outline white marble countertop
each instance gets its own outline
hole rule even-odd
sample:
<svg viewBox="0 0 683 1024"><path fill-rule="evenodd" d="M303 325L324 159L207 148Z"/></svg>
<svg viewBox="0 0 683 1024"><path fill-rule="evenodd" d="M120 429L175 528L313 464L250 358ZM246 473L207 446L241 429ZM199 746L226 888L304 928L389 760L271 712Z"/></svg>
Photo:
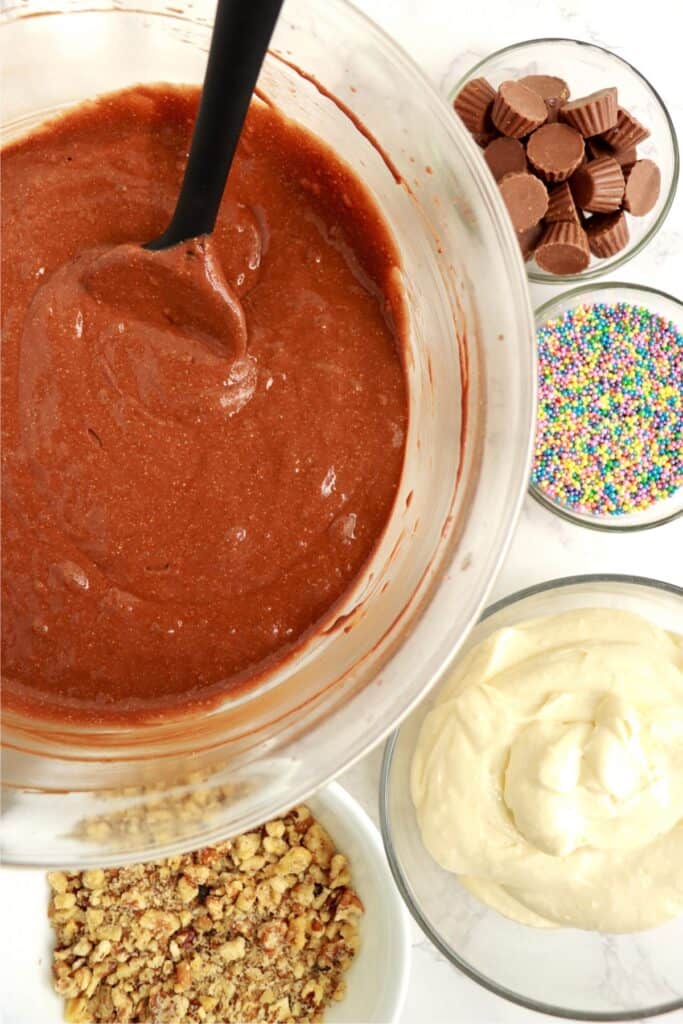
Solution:
<svg viewBox="0 0 683 1024"><path fill-rule="evenodd" d="M487 0L460 6L452 0L355 0L356 4L395 38L421 66L440 92L447 93L461 75L485 55L514 42L545 36L561 36L587 40L615 51L639 68L662 95L675 123L679 139L683 138L683 90L681 86L679 41L669 0L649 0L647 7L620 0L514 0ZM490 595L491 601L539 581L578 573L601 572L629 573L682 583L683 567L671 554L683 550L683 519L656 529L633 534L603 534L565 523L527 496L510 550ZM541 1019L541 1015L513 1006L477 986L452 967L413 923L413 956L411 980L401 1024L444 1024L456 1020L469 1024L510 1024ZM651 285L680 295L683 252L683 193L681 189L664 226L650 245L618 272L620 280ZM339 778L377 822L377 798L381 749L376 750ZM534 284L531 297L535 307L553 295L553 288ZM683 1010L666 1017L667 1022L683 1022Z"/></svg>
<svg viewBox="0 0 683 1024"><path fill-rule="evenodd" d="M443 94L479 59L509 43L544 36L563 36L584 39L606 46L632 61L653 83L664 98L683 139L683 90L680 83L680 45L671 0L648 0L647 5L636 5L634 0L514 0L481 0L461 5L452 0L355 0L356 4L393 36L413 57ZM584 572L623 572L681 583L683 570L672 554L683 549L683 519L657 529L634 534L602 534L565 523L527 497L512 545L490 595L490 601L542 580ZM407 999L400 1024L514 1024L541 1019L539 1015L504 1002L467 979L449 964L413 924L413 958ZM653 285L675 294L681 292L680 272L683 249L683 189L664 226L650 246L620 271L620 279ZM378 794L381 748L377 749L341 776L340 781L378 822ZM550 287L533 286L532 297L535 306L553 294ZM683 1024L683 1011L667 1016L666 1021Z"/></svg>

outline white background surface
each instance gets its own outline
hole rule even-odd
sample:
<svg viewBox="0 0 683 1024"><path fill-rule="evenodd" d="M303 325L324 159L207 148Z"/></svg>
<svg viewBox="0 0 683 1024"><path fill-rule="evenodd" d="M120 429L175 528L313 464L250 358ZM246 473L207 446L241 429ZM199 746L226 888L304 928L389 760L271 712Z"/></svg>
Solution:
<svg viewBox="0 0 683 1024"><path fill-rule="evenodd" d="M670 110L680 141L683 136L683 64L676 4L673 0L648 0L647 4L626 0L458 0L355 0L356 4L395 38L420 65L443 96L447 94L463 73L484 56L511 43L544 36L574 37L607 47L631 62L651 81ZM510 552L490 596L491 601L539 581L579 573L602 572L630 573L683 583L683 520L649 531L623 535L599 533L565 523L527 496ZM413 956L410 985L401 1024L489 1024L541 1020L542 1016L508 1004L475 985L449 964L413 924ZM681 189L667 220L649 247L618 271L620 280L654 286L680 297L683 292L683 193ZM377 796L381 750L377 750L339 778L377 822ZM560 289L532 285L532 300L535 308ZM668 1024L683 1024L683 1010L663 1018Z"/></svg>
<svg viewBox="0 0 683 1024"><path fill-rule="evenodd" d="M667 103L679 133L683 137L683 57L676 18L677 0L650 0L638 4L629 0L392 0L356 0L359 6L399 42L421 66L444 96L464 71L481 58L509 43L542 36L566 36L596 42L624 56L648 77ZM680 583L683 578L683 520L651 531L625 535L597 533L565 523L527 498L510 552L490 596L492 600L544 579L586 572L617 572L638 574ZM408 996L400 1024L503 1024L542 1019L537 1015L503 1002L460 975L413 926L413 956ZM681 257L683 253L683 197L680 193L665 225L648 248L620 271L620 279L650 285L681 295ZM377 822L377 796L381 750L377 750L339 779ZM532 297L535 307L552 295L552 288L533 286ZM683 1024L683 1011L666 1017L667 1024ZM11 935L5 912L5 937ZM23 928L20 920L11 927Z"/></svg>

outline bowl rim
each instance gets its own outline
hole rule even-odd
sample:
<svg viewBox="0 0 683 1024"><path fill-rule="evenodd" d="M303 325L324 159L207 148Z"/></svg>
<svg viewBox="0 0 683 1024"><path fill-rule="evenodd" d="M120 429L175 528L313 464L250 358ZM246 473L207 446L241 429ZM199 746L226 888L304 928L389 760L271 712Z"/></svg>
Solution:
<svg viewBox="0 0 683 1024"><path fill-rule="evenodd" d="M588 514L579 514L566 507L554 502L533 482L530 477L528 492L539 504L567 522L589 529L605 533L630 533L652 529L674 521L683 515L683 485L669 497L681 494L680 508L676 509L648 522L619 522L619 516L614 517L614 522ZM681 309L681 328L683 332L683 301L670 293L650 286L620 281L601 281L590 284L583 284L559 294L547 300L535 309L534 314L536 334L552 308L571 300L578 300L582 296L617 289L625 293L653 295L673 303ZM655 507L660 502L656 502L651 507Z"/></svg>
<svg viewBox="0 0 683 1024"><path fill-rule="evenodd" d="M393 756L402 725L390 735L386 742L382 756L378 797L381 833L387 858L395 883L414 920L428 939L447 960L472 981L498 997L528 1010L559 1018L579 1021L614 1022L633 1021L662 1015L683 1008L683 996L656 1007L625 1011L584 1012L567 1009L520 995L510 989L491 980L461 958L431 925L414 899L407 879L403 872L394 847L387 800ZM553 578L515 591L487 606L478 621L482 622L509 606L536 595L573 586L606 583L617 583L640 586L683 598L683 588L672 583L638 575L613 573L595 573Z"/></svg>
<svg viewBox="0 0 683 1024"><path fill-rule="evenodd" d="M391 999L390 1016L382 1019L382 1024L396 1024L400 1017L407 997L411 973L412 947L410 927L411 921L406 905L392 883L392 876L388 868L380 832L361 803L339 782L333 781L309 796L309 803L323 805L333 815L344 819L346 824L353 826L357 834L362 835L362 842L374 860L386 883L380 899L384 907L391 906L394 910L400 933L395 936L400 955L391 966L395 981L391 986ZM361 946L358 956L363 956Z"/></svg>
<svg viewBox="0 0 683 1024"><path fill-rule="evenodd" d="M578 274L564 275L555 275L543 272L530 262L525 264L529 280L534 283L547 284L570 284L595 280L605 273L612 273L623 266L642 251L653 239L667 218L676 194L680 172L680 153L677 134L669 111L662 97L646 76L625 58L606 47L586 40L560 36L548 36L519 41L492 52L472 66L468 71L459 77L455 85L451 87L447 95L447 103L451 108L455 98L466 82L477 75L494 59L528 46L561 43L569 43L607 55L623 65L650 91L661 110L667 125L672 148L673 166L671 179L666 197L659 214L636 245L627 248L605 268L602 261L594 264Z"/></svg>

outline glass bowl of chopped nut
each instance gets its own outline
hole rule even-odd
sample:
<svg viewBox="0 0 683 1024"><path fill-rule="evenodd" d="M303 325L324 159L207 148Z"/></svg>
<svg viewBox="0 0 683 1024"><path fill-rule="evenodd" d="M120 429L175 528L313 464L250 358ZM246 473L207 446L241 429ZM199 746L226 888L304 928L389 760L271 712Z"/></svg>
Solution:
<svg viewBox="0 0 683 1024"><path fill-rule="evenodd" d="M409 973L410 935L408 914L391 879L378 831L361 808L339 785L332 784L309 801L235 839L163 860L117 868L51 872L46 876L41 870L7 869L0 871L0 898L5 914L23 922L21 929L4 932L1 949L6 974L0 1001L4 1024L26 1024L27 1019L53 1024L62 1021L173 1020L174 1024L200 1020L298 1021L324 1020L326 1024L393 1024L401 1013ZM44 965L52 963L52 978Z"/></svg>

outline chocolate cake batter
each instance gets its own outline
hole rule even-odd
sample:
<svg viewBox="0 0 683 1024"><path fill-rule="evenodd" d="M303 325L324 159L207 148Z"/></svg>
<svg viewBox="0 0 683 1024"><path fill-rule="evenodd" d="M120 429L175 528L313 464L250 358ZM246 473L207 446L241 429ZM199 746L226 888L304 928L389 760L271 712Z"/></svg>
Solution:
<svg viewBox="0 0 683 1024"><path fill-rule="evenodd" d="M213 237L151 255L137 244L157 236L170 219L182 174L197 104L196 90L141 86L80 108L3 150L3 370L3 698L9 707L62 719L135 722L176 713L245 684L288 654L348 590L377 543L392 509L403 462L408 403L401 354L397 254L382 220L360 182L317 140L259 101L252 104Z"/></svg>

